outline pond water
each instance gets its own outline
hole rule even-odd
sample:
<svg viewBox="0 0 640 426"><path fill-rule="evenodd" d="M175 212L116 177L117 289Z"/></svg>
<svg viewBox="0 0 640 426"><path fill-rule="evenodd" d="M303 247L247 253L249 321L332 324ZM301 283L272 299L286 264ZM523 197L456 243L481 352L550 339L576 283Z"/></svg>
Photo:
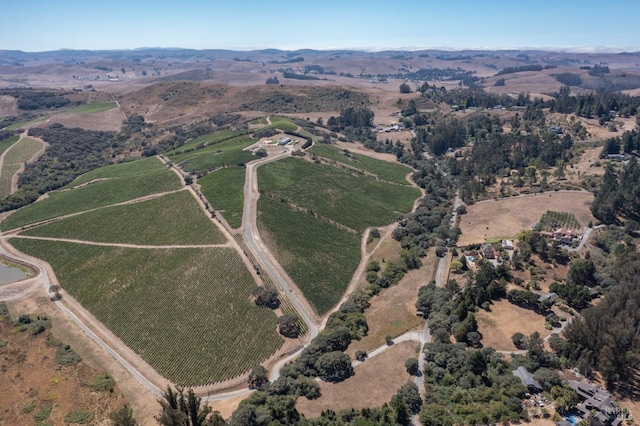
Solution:
<svg viewBox="0 0 640 426"><path fill-rule="evenodd" d="M7 265L0 263L0 285L7 284L19 281L24 279L28 277L27 273L19 269L7 266Z"/></svg>

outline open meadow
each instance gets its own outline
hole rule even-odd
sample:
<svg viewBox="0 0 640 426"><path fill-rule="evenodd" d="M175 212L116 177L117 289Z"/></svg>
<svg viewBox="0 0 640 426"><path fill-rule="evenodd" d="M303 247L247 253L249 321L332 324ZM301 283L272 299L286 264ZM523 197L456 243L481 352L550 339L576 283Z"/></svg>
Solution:
<svg viewBox="0 0 640 426"><path fill-rule="evenodd" d="M467 206L467 213L460 216L460 226L462 233L458 241L458 246L464 246L489 240L494 240L506 238L514 238L520 231L531 228L534 223L539 221L543 214L547 211L566 212L574 214L582 229L586 228L589 223L596 221L591 214L590 208L594 195L588 192L573 192L557 191L493 200L483 201Z"/></svg>
<svg viewBox="0 0 640 426"><path fill-rule="evenodd" d="M243 190L245 179L245 169L241 167L225 167L208 174L197 181L201 186L201 192L205 196L212 207L216 210L220 211L231 228L238 228L242 225L242 220L244 197Z"/></svg>
<svg viewBox="0 0 640 426"><path fill-rule="evenodd" d="M548 336L553 331L545 329L545 317L529 309L522 308L511 303L507 299L503 299L498 301L494 301L489 312L480 309L476 314L479 330L483 337L482 342L483 346L493 348L500 351L516 351L518 350L514 345L511 338L515 333L520 332L527 336L536 331L540 333L541 338Z"/></svg>
<svg viewBox="0 0 640 426"><path fill-rule="evenodd" d="M14 238L10 242L20 251L45 260L51 264L62 287L92 313L128 346L137 353L159 373L177 385L188 386L205 385L233 378L244 373L273 354L284 342L276 332L276 317L272 310L254 306L249 297L256 285L236 251L230 248L198 249L138 249L84 245L51 241Z"/></svg>
<svg viewBox="0 0 640 426"><path fill-rule="evenodd" d="M83 240L112 243L122 243L146 245L156 245L221 244L226 242L226 238L204 213L189 191L179 191L148 200L134 203L107 207L60 220L24 231L22 235Z"/></svg>
<svg viewBox="0 0 640 426"><path fill-rule="evenodd" d="M378 407L390 401L392 396L397 392L399 388L413 378L406 371L404 364L407 359L416 357L419 344L412 342L404 342L392 346L382 353L373 358L369 359L355 367L355 375L343 382L337 383L319 382L322 396L315 400L309 400L303 397L299 398L296 405L297 409L307 417L318 417L324 409L336 411L353 408L358 409L368 407Z"/></svg>
<svg viewBox="0 0 640 426"><path fill-rule="evenodd" d="M28 224L69 214L118 203L153 194L176 190L180 189L180 182L178 177L168 169L157 158L143 159L140 164L128 163L109 166L83 175L62 189L50 192L46 198L12 213L0 225L1 230L14 229Z"/></svg>

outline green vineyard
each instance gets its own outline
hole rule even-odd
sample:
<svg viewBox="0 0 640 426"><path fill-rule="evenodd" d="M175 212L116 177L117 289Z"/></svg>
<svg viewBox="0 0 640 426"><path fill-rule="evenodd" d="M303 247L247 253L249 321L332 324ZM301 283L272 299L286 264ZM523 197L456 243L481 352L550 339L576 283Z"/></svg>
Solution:
<svg viewBox="0 0 640 426"><path fill-rule="evenodd" d="M128 346L141 356L160 374L179 386L200 386L234 378L245 373L277 351L284 341L276 332L276 317L270 309L255 306L249 298L256 285L237 252L230 248L207 249L137 249L104 247L49 241L39 241L15 238L10 242L21 251L49 262L55 270L61 286L90 311Z"/></svg>

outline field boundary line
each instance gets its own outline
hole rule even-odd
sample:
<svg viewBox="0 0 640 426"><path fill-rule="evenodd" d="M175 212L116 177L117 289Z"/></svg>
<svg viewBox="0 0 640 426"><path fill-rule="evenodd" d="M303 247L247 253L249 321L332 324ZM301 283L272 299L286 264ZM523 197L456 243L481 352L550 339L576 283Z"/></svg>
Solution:
<svg viewBox="0 0 640 426"><path fill-rule="evenodd" d="M45 240L70 243L99 246L112 247L132 248L139 249L172 249L195 248L233 248L231 243L229 242L221 244L192 244L182 245L178 244L170 245L146 245L126 243L95 242L93 241L72 239L52 237L29 236L23 235L13 235L11 236L2 236L1 238L17 238L37 240Z"/></svg>

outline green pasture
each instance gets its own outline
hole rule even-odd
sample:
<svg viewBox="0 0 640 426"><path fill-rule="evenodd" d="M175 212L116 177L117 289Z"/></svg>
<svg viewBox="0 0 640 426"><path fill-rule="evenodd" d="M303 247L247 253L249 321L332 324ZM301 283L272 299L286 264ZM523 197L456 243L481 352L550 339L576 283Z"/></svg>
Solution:
<svg viewBox="0 0 640 426"><path fill-rule="evenodd" d="M271 123L268 127L281 130L285 132L292 131L297 131L298 125L294 123L291 119L283 117L277 116L271 116L270 119Z"/></svg>
<svg viewBox="0 0 640 426"><path fill-rule="evenodd" d="M21 164L32 158L43 146L43 142L27 137L22 139L11 147L5 155L4 162L6 164Z"/></svg>
<svg viewBox="0 0 640 426"><path fill-rule="evenodd" d="M20 169L20 164L8 164L1 167L0 172L0 196L5 197L9 196L11 192L12 182L13 175Z"/></svg>

